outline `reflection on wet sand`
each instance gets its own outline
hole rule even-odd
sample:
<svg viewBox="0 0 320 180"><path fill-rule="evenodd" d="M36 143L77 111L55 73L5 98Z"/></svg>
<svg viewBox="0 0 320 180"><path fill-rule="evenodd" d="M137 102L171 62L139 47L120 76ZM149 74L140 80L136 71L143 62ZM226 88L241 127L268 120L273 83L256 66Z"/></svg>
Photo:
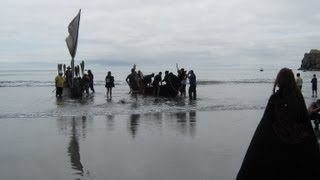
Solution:
<svg viewBox="0 0 320 180"><path fill-rule="evenodd" d="M176 117L176 126L177 129L181 134L193 136L196 134L196 111L191 111L187 112L181 112L171 113L170 115L170 119L175 119L174 117Z"/></svg>
<svg viewBox="0 0 320 180"><path fill-rule="evenodd" d="M131 133L132 137L135 138L136 136L139 124L140 114L132 114L130 117L129 122L128 129Z"/></svg>
<svg viewBox="0 0 320 180"><path fill-rule="evenodd" d="M107 114L109 115L106 115L107 130L112 131L114 130L114 124L115 124L114 120L115 116L113 115Z"/></svg>
<svg viewBox="0 0 320 180"><path fill-rule="evenodd" d="M70 141L67 148L67 151L70 158L71 168L75 170L76 170L75 174L82 176L84 175L83 164L82 166L80 152L79 137L81 134L84 139L86 136L87 120L87 116L76 117L72 116L74 117L61 117L57 118L59 129L67 132L70 127Z"/></svg>
<svg viewBox="0 0 320 180"><path fill-rule="evenodd" d="M196 111L190 111L188 112L177 112L165 114L163 113L149 113L141 115L139 114L133 114L129 116L127 127L128 132L130 133L133 138L136 138L138 133L138 127L142 125L144 127L143 131L146 129L156 129L159 131L167 125L167 128L171 129L172 128L176 131L182 133L180 134L186 135L195 136L196 132ZM107 116L107 125L108 129L112 129L114 126L114 124L113 115L111 120L110 118L112 117ZM170 117L164 118L163 115L167 116L168 115Z"/></svg>
<svg viewBox="0 0 320 180"><path fill-rule="evenodd" d="M76 173L82 176L83 176L83 166L80 160L80 153L79 151L80 149L77 134L76 122L75 117L72 118L71 139L68 148L68 152L70 157L71 165L73 169L79 171ZM81 118L84 119L86 118Z"/></svg>
<svg viewBox="0 0 320 180"><path fill-rule="evenodd" d="M190 135L193 136L196 134L196 111L191 111L189 112L189 116L190 124L189 122L190 128Z"/></svg>
<svg viewBox="0 0 320 180"><path fill-rule="evenodd" d="M191 111L190 110L189 115L190 122L196 122L196 111Z"/></svg>

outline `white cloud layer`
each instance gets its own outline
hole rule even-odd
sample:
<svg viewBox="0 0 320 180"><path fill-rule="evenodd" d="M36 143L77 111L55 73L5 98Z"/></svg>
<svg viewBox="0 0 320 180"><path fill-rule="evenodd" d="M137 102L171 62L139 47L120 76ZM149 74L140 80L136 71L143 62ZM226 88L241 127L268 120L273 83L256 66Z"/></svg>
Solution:
<svg viewBox="0 0 320 180"><path fill-rule="evenodd" d="M299 66L304 53L314 48L320 48L320 13L318 9L320 1L312 0L307 1L289 0L225 0L135 0L89 0L2 0L0 4L0 62L39 62L56 63L71 60L64 40L68 36L67 27L80 8L82 9L79 42L76 58L90 62L99 61L112 62L117 61L140 64L170 64L181 63L208 66L225 65L247 67L258 67L276 62L283 64L294 62Z"/></svg>

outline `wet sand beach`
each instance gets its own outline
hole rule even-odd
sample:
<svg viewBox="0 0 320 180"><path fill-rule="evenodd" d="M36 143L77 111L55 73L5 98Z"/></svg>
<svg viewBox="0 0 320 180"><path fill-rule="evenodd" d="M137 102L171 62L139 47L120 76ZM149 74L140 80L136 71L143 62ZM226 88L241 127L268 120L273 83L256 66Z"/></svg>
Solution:
<svg viewBox="0 0 320 180"><path fill-rule="evenodd" d="M186 180L201 179L212 179L227 180L234 179L254 130L263 111L250 110L248 111L235 111L231 114L227 111L205 112L189 111L191 112L118 115L69 117L41 118L13 118L0 120L0 140L1 146L0 157L1 163L0 167L1 179L86 179L128 179L132 180L151 179L157 180L170 179L182 179Z"/></svg>

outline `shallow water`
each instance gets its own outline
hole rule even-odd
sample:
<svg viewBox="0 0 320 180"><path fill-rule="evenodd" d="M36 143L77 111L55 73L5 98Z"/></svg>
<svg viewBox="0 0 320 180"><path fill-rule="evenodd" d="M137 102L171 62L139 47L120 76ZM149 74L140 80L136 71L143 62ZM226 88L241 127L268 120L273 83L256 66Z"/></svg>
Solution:
<svg viewBox="0 0 320 180"><path fill-rule="evenodd" d="M96 92L85 96L81 99L72 99L67 97L61 98L56 98L54 93L51 87L17 87L3 88L0 92L0 97L3 103L0 104L1 113L0 118L50 117L64 116L101 115L109 114L113 115L124 114L130 114L134 113L139 114L163 112L169 112L208 111L219 111L224 110L228 111L239 110L260 110L265 107L267 98L271 95L270 88L271 84L259 84L259 86L252 84L246 84L241 86L236 84L223 84L219 85L205 85L197 87L198 99L190 102L188 98L179 97L173 98L157 98L146 96L138 96L138 100L128 94L127 86L121 87L117 87L120 89L114 89L112 100L106 98L104 86L95 86Z"/></svg>
<svg viewBox="0 0 320 180"><path fill-rule="evenodd" d="M105 94L104 81L105 72L99 70L95 75L95 85L96 93L85 96L81 99L71 99L67 97L62 99L56 99L53 79L55 75L55 71L34 71L0 72L0 97L3 103L0 104L1 113L0 118L33 117L47 117L66 116L120 114L145 113L187 111L193 110L202 111L239 110L254 109L264 109L265 102L271 93L274 69L263 73L256 70L201 70L197 76L198 84L197 91L198 97L197 101L190 102L187 98L178 97L173 99L171 98L158 98L139 96L138 101L128 94L129 90L128 86L124 80L127 72L118 70L114 72L116 82L116 86L113 90L113 96L112 100L108 100Z"/></svg>

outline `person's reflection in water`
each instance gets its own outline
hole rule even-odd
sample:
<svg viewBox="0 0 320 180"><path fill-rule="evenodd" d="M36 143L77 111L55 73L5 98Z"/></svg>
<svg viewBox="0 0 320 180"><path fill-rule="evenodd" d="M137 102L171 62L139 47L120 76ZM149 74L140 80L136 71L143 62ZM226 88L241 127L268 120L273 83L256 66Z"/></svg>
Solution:
<svg viewBox="0 0 320 180"><path fill-rule="evenodd" d="M107 115L106 116L107 130L112 131L114 128L114 115L109 114Z"/></svg>
<svg viewBox="0 0 320 180"><path fill-rule="evenodd" d="M196 111L190 111L189 114L190 131L190 135L193 136L196 134Z"/></svg>
<svg viewBox="0 0 320 180"><path fill-rule="evenodd" d="M174 115L176 119L177 131L181 133L182 134L186 135L195 136L196 132L196 111L194 110L192 110L188 112L177 112L171 115Z"/></svg>
<svg viewBox="0 0 320 180"><path fill-rule="evenodd" d="M72 167L74 169L78 171L76 174L83 176L83 166L80 160L80 154L79 149L80 151L77 134L76 121L74 116L72 120L71 138L68 148L68 152L69 154Z"/></svg>
<svg viewBox="0 0 320 180"><path fill-rule="evenodd" d="M186 122L187 120L187 116L186 112L178 112L176 113L177 121L180 122Z"/></svg>
<svg viewBox="0 0 320 180"><path fill-rule="evenodd" d="M130 123L128 129L130 132L133 138L135 138L137 133L139 123L140 115L141 114L132 114L130 117Z"/></svg>
<svg viewBox="0 0 320 180"><path fill-rule="evenodd" d="M82 137L84 137L85 139L86 135L87 123L87 117L86 116L82 116L81 120L82 118Z"/></svg>
<svg viewBox="0 0 320 180"><path fill-rule="evenodd" d="M189 112L189 116L190 122L196 122L196 111L193 110Z"/></svg>
<svg viewBox="0 0 320 180"><path fill-rule="evenodd" d="M182 134L186 134L188 132L187 127L187 112L178 112L176 113L178 129Z"/></svg>

